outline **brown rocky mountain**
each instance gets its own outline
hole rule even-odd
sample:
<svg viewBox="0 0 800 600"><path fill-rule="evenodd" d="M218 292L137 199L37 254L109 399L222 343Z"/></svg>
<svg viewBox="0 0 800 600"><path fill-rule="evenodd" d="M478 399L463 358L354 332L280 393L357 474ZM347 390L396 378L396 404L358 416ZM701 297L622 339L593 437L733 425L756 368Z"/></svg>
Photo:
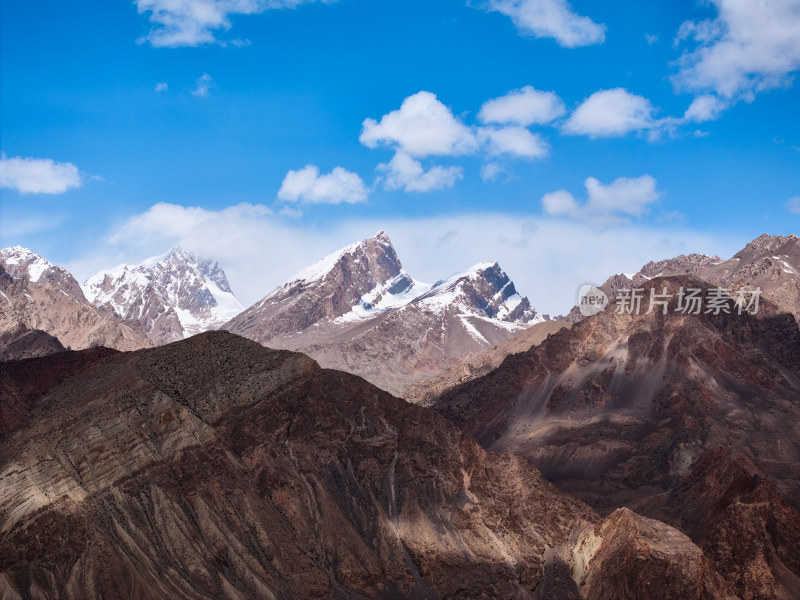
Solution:
<svg viewBox="0 0 800 600"><path fill-rule="evenodd" d="M484 263L432 285L417 282L404 270L387 235L382 231L372 237L339 250L303 271L221 327L271 347L302 351L319 361L322 366L344 370L361 376L382 388L399 395L412 383L439 373L545 319L531 308L529 301L517 293L512 282L496 263Z"/></svg>
<svg viewBox="0 0 800 600"><path fill-rule="evenodd" d="M674 278L657 278L643 284L647 298L651 288L673 294L667 313L617 314L615 306L555 334L530 350L507 357L495 371L443 393L434 407L493 451L511 452L532 461L550 481L605 513L623 506L683 528L703 548L708 559L740 597L796 598L800 556L777 526L796 527L800 493L800 334L795 318L764 299L759 315L740 314L730 300L726 306L731 314L685 314L676 311L679 287L708 287L693 275ZM703 496L725 498L710 509L701 502L691 501L691 490L704 489L690 482L703 476L699 464L711 473L728 472L728 459L708 452L722 446L750 459L771 483L768 504L725 491L725 476L707 475ZM731 544L746 544L748 539L768 550L739 553ZM694 522L717 523L712 536L689 525ZM676 499L681 511L670 510Z"/></svg>
<svg viewBox="0 0 800 600"><path fill-rule="evenodd" d="M0 333L0 361L37 357L66 350L57 338L42 331L30 329L19 322L16 327L12 327Z"/></svg>
<svg viewBox="0 0 800 600"><path fill-rule="evenodd" d="M104 346L124 350L130 350L152 346L151 342L147 339L137 323L122 321L112 312L92 306L86 299L78 283L68 271L21 247L17 246L0 250L0 336L6 346L15 343L20 335L28 337L34 329L56 338L63 346L79 349L95 346ZM40 353L48 347L40 343L33 353ZM27 345L32 339L20 339L17 345ZM58 349L51 341L50 346L54 349Z"/></svg>
<svg viewBox="0 0 800 600"><path fill-rule="evenodd" d="M652 278L693 274L710 283L733 291L745 287L752 288L759 287L767 298L780 309L792 313L800 323L800 237L793 234L786 236L771 236L764 233L728 260L724 261L718 257L699 254L683 255L670 259L647 263L635 274L618 274L611 277L600 287L613 303L620 288L639 288ZM577 307L573 308L564 320L575 322L584 319Z"/></svg>
<svg viewBox="0 0 800 600"><path fill-rule="evenodd" d="M410 402L428 407L445 391L460 384L475 379L488 373L499 366L507 356L528 350L540 344L550 335L572 324L568 321L544 321L534 325L492 348L481 353L452 368L437 375L423 380L408 387L402 396Z"/></svg>
<svg viewBox="0 0 800 600"><path fill-rule="evenodd" d="M728 589L694 544L672 528L625 511L601 521L589 507L557 490L522 458L489 453L437 414L393 397L353 375L322 369L304 355L269 349L225 332L209 332L162 347L117 355L101 348L3 364L3 406L13 405L15 418L0 437L0 598L305 598L629 598L631 589L645 599L729 597Z"/></svg>
<svg viewBox="0 0 800 600"><path fill-rule="evenodd" d="M786 236L770 236L765 234L755 239L728 261L708 265L697 273L706 280L726 288L737 289L743 286L760 287L765 298L767 298L781 310L791 312L800 323L800 237L793 234Z"/></svg>
<svg viewBox="0 0 800 600"><path fill-rule="evenodd" d="M232 293L226 275L216 260L198 258L193 252L176 247L164 255L152 258L139 265L123 265L99 273L87 279L82 288L86 297L96 305L113 312L123 319L136 320L154 344L163 344L218 327L244 309Z"/></svg>
<svg viewBox="0 0 800 600"><path fill-rule="evenodd" d="M617 297L618 290L625 288L641 288L648 281L656 277L665 276L696 275L702 276L708 266L723 262L719 257L693 253L688 255L682 255L669 259L648 262L638 272L631 274L615 274L608 278L602 285L598 286L608 297L612 304ZM569 322L577 322L585 318L577 306L574 306L564 319Z"/></svg>

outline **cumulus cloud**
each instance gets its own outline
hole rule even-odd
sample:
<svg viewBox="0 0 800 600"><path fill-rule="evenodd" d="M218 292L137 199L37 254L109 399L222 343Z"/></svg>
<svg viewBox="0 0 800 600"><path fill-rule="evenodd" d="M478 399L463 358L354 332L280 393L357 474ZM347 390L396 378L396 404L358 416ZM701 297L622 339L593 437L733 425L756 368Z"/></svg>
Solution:
<svg viewBox="0 0 800 600"><path fill-rule="evenodd" d="M685 113L684 118L686 120L698 122L704 122L717 119L728 106L728 102L714 95L700 95L694 99Z"/></svg>
<svg viewBox="0 0 800 600"><path fill-rule="evenodd" d="M162 92L167 91L169 85L165 82L160 82L158 83L157 83L154 89L154 91L158 93Z"/></svg>
<svg viewBox="0 0 800 600"><path fill-rule="evenodd" d="M458 167L447 167L435 166L425 170L420 162L403 152L397 152L389 163L378 164L378 170L385 173L384 185L387 189L394 190L400 189L411 192L425 192L452 187L463 175L462 169Z"/></svg>
<svg viewBox="0 0 800 600"><path fill-rule="evenodd" d="M485 144L486 150L489 154L495 156L504 154L530 159L545 158L549 152L549 147L540 136L522 127L513 127L497 128L485 127L478 130L478 139Z"/></svg>
<svg viewBox="0 0 800 600"><path fill-rule="evenodd" d="M371 118L365 119L359 141L367 147L375 148L382 144L396 147L405 154L418 158L433 155L451 155L468 154L477 150L477 142L471 129L465 125L453 115L450 109L438 100L435 94L425 91L421 91L404 99L400 108L385 115L378 121Z"/></svg>
<svg viewBox="0 0 800 600"><path fill-rule="evenodd" d="M786 204L789 211L794 214L800 214L800 196L796 196L789 199Z"/></svg>
<svg viewBox="0 0 800 600"><path fill-rule="evenodd" d="M149 19L153 26L150 32L139 41L147 42L156 47L168 47L195 46L212 43L222 43L216 37L219 30L228 31L231 27L230 15L250 15L260 13L270 9L291 8L317 0L136 0L138 14L149 13ZM232 40L233 45L242 45L241 40ZM327 3L336 0L320 0Z"/></svg>
<svg viewBox="0 0 800 600"><path fill-rule="evenodd" d="M566 313L573 304L578 287L587 281L602 282L612 273L637 271L643 263L689 252L701 252L729 256L744 244L741 239L661 225L656 229L629 223L598 228L592 222L493 214L455 215L421 218L349 219L320 228L276 216L266 207L243 204L214 211L198 207L160 204L128 219L122 226L93 239L83 255L65 265L81 279L120 263L137 263L177 244L203 255L218 259L225 270L233 290L245 306L257 301L293 274L336 249L386 229L406 269L417 279L431 282L485 260L497 260L523 294L527 294L535 308L553 314ZM536 268L531 268L531 257L537 257Z"/></svg>
<svg viewBox="0 0 800 600"><path fill-rule="evenodd" d="M566 0L490 0L484 6L488 11L499 12L510 17L520 32L539 38L552 38L561 46L571 48L602 43L605 41L605 25L596 23L587 17L576 14Z"/></svg>
<svg viewBox="0 0 800 600"><path fill-rule="evenodd" d="M565 114L566 110L563 102L554 92L545 92L537 90L531 86L526 86L518 90L514 90L503 96L490 100L483 104L477 117L482 123L503 124L509 124L527 127L533 124L546 124Z"/></svg>
<svg viewBox="0 0 800 600"><path fill-rule="evenodd" d="M285 177L278 193L278 198L285 201L303 203L326 204L357 203L365 201L369 192L361 178L355 173L348 171L341 167L335 167L329 174L321 175L318 167L314 165L308 165L299 170L290 170Z"/></svg>
<svg viewBox="0 0 800 600"><path fill-rule="evenodd" d="M662 124L653 117L654 107L648 99L631 93L622 88L596 91L582 102L570 116L562 128L567 134L587 135L593 138L623 136L631 132L654 129Z"/></svg>
<svg viewBox="0 0 800 600"><path fill-rule="evenodd" d="M695 44L683 54L678 63L679 69L672 79L677 89L698 94L712 94L720 98L718 106L726 106L740 99L751 101L757 92L786 85L791 82L792 74L800 70L800 0L749 1L745 0L709 0L717 10L716 18L699 21L687 21L682 24L676 38L677 43L689 41Z"/></svg>
<svg viewBox="0 0 800 600"><path fill-rule="evenodd" d="M191 93L196 96L201 97L206 97L209 93L213 85L214 85L212 77L205 72L202 76L197 79L195 83L195 87Z"/></svg>
<svg viewBox="0 0 800 600"><path fill-rule="evenodd" d="M550 120L563 110L563 103L552 92L539 92L528 86L486 103L482 110L482 121L493 125L484 126L468 125L458 118L433 93L421 91L405 99L399 109L389 112L379 119L365 118L359 141L370 149L385 146L396 150L391 162L379 164L378 169L386 174L382 183L386 188L420 192L452 187L463 175L462 168L435 166L425 169L419 159L435 156L447 156L483 154L490 157L504 156L527 159L541 159L549 154L549 146L540 135L531 132L523 125Z"/></svg>
<svg viewBox="0 0 800 600"><path fill-rule="evenodd" d="M82 183L80 172L74 164L67 162L56 162L51 159L16 157L7 158L4 154L0 158L0 187L14 189L23 194L61 194L72 188L80 187Z"/></svg>
<svg viewBox="0 0 800 600"><path fill-rule="evenodd" d="M546 194L542 198L544 212L549 216L583 219L603 220L642 216L651 204L658 200L660 193L656 188L657 182L650 174L635 178L618 178L606 186L594 177L587 178L584 183L587 193L587 200L581 205L567 190L560 190Z"/></svg>

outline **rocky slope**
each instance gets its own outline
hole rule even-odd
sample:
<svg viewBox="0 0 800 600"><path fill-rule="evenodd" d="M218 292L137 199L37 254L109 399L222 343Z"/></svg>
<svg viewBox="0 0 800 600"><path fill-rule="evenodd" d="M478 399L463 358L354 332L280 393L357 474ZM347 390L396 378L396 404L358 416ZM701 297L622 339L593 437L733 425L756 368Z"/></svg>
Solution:
<svg viewBox="0 0 800 600"><path fill-rule="evenodd" d="M45 356L19 360L11 360L0 362L0 439L30 422L30 412L36 401L53 388L118 352L114 350L100 347L76 351L63 351L51 353Z"/></svg>
<svg viewBox="0 0 800 600"><path fill-rule="evenodd" d="M790 598L800 570L796 548L777 539L774 552L759 562L741 554L714 550L736 539L737 530L761 531L761 523L793 522L800 499L800 335L795 318L766 301L758 315L738 314L731 301L727 306L731 313L689 315L676 311L678 288L705 286L701 279L687 277L659 278L644 283L646 298L651 287L674 294L666 313L616 314L614 306L550 337L539 346L507 358L497 370L445 392L435 403L435 408L494 451L512 452L531 460L552 481L605 513L624 506L686 528L741 597ZM683 502L687 515L667 511L669 494L677 491L680 480L706 453L720 445L750 457L774 484L775 493L790 511L782 517L776 502L737 514L751 520L738 524L723 519L726 505L712 511L721 524L712 542L686 524L693 520L712 522L699 502ZM764 581L772 581L772 592L761 596ZM761 573L756 577L739 577L752 569Z"/></svg>
<svg viewBox="0 0 800 600"><path fill-rule="evenodd" d="M0 530L0 593L7 597L154 598L572 598L597 597L599 585L609 597L624 597L626 586L644 590L656 574L665 585L644 598L669 598L672 590L693 589L685 598L724 598L715 574L692 559L699 551L668 526L650 527L655 533L636 538L635 570L624 552L601 547L603 562L587 539L629 537L630 531L606 524L594 535L598 518L588 507L559 493L522 459L488 454L441 418L394 398L351 375L322 370L302 355L273 351L224 333L208 333L161 348L120 356L100 349L5 364L6 381L13 381L17 406L23 401L26 417L0 437ZM40 366L52 375L45 380L34 377ZM630 513L627 523L643 519Z"/></svg>
<svg viewBox="0 0 800 600"><path fill-rule="evenodd" d="M576 597L579 581L584 597L595 597L597 585L621 598L625 591L605 583L613 573L623 585L642 590L656 573L667 582L663 592L641 597L667 599L669 590L693 588L688 598L722 598L724 592L694 559L697 550L664 525L636 547L666 548L670 556L640 554L633 570L624 553L600 548L604 561L595 560L583 541L599 520L590 508L558 491L523 459L488 453L446 421L426 409L410 405L347 373L323 370L303 355L269 349L224 332L210 332L170 345L133 353L109 355L96 350L28 360L13 368L17 406L24 405L24 416L0 438L0 591L3 597L148 598L537 598L543 590L563 589L559 597ZM33 385L27 375L43 360L56 375ZM613 522L596 535L613 539L616 526Z"/></svg>
<svg viewBox="0 0 800 600"><path fill-rule="evenodd" d="M12 344L25 346L34 341L29 336L34 329L56 338L62 346L79 349L95 346L104 346L124 350L136 349L152 345L137 323L124 322L111 312L92 306L85 297L78 283L69 272L24 248L17 246L0 250L0 336L5 346ZM30 352L37 354L47 351L48 344L52 349L60 349L51 341L43 344L42 334L35 334L39 339ZM28 350L23 350L21 355L14 351L10 357L24 356Z"/></svg>
<svg viewBox="0 0 800 600"><path fill-rule="evenodd" d="M12 327L0 333L0 361L13 360L43 356L66 350L57 338L40 330L33 330L18 322L16 327Z"/></svg>
<svg viewBox="0 0 800 600"><path fill-rule="evenodd" d="M326 367L341 369L362 376L384 389L399 394L411 383L439 373L471 356L495 345L545 318L532 309L528 300L517 293L512 282L496 263L484 263L432 285L417 282L403 268L387 235L382 231L372 237L339 250L298 274L226 324L222 328L270 346L306 352Z"/></svg>
<svg viewBox="0 0 800 600"><path fill-rule="evenodd" d="M191 252L175 247L165 255L150 259L139 265L121 265L113 269L101 272L87 279L83 286L84 295L97 306L113 311L122 319L138 321L150 340L157 345L175 341L219 326L243 310L232 292L225 273L216 261L198 258Z"/></svg>
<svg viewBox="0 0 800 600"><path fill-rule="evenodd" d="M507 356L529 350L543 342L547 337L566 327L572 326L568 321L546 321L535 324L511 338L491 348L440 374L421 381L410 386L405 390L403 397L410 402L426 406L430 406L436 398L449 389L487 374L500 365Z"/></svg>

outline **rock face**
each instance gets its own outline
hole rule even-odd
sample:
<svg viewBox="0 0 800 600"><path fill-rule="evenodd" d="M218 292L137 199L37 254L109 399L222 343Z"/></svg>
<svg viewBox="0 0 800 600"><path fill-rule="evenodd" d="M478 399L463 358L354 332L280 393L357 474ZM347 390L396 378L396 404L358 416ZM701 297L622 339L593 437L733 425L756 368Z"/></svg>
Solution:
<svg viewBox="0 0 800 600"><path fill-rule="evenodd" d="M617 510L597 525L586 528L572 549L576 557L572 573L585 600L605 600L611 598L632 598L643 600L660 598L691 599L713 598L727 595L725 586L715 572L708 567L702 552L687 536L659 521L642 517L625 508Z"/></svg>
<svg viewBox="0 0 800 600"><path fill-rule="evenodd" d="M742 597L790 598L800 569L796 547L772 535L762 539L775 539L774 551L764 551L762 561L729 544L757 538L773 524L792 523L800 497L800 331L793 316L766 302L759 315L739 314L730 303L731 314L681 314L673 297L666 315L659 310L641 315L616 314L614 306L550 337L537 347L509 357L493 372L445 392L433 406L493 451L512 452L528 459L560 487L605 513L624 506L684 528ZM688 525L693 522L713 523L702 502L682 502L687 513L673 513L668 500L683 478L705 453L721 445L749 457L774 485L776 498L785 497L783 504L723 503L711 511L723 524L714 543ZM644 284L646 298L651 288L676 294L679 287L704 287L704 282L692 277L657 278ZM734 517L724 517L729 511L746 520L737 527L751 533L737 539Z"/></svg>
<svg viewBox="0 0 800 600"><path fill-rule="evenodd" d="M546 338L560 330L572 324L566 321L546 321L535 324L511 338L438 375L421 381L412 385L404 392L403 397L410 402L429 407L442 393L458 385L485 375L499 366L507 356L526 351L543 342Z"/></svg>
<svg viewBox="0 0 800 600"><path fill-rule="evenodd" d="M375 236L337 251L300 273L221 327L272 347L303 351L319 361L321 365L354 373L391 392L399 394L413 382L437 374L469 357L495 345L545 318L532 309L528 300L517 293L512 282L496 263L484 263L432 285L417 282L404 270L387 235L381 231Z"/></svg>
<svg viewBox="0 0 800 600"><path fill-rule="evenodd" d="M0 333L0 361L13 360L43 356L57 352L61 352L65 349L58 339L51 335L39 330L33 330L26 327L21 323Z"/></svg>
<svg viewBox="0 0 800 600"><path fill-rule="evenodd" d="M243 310L231 290L225 273L216 261L198 258L191 252L174 247L164 256L153 258L137 266L123 265L90 277L82 286L86 297L96 305L116 313L120 318L138 321L150 340L157 345L179 340L206 330L215 329Z"/></svg>
<svg viewBox="0 0 800 600"><path fill-rule="evenodd" d="M779 491L753 462L740 452L720 447L707 450L671 491L663 513L666 518L691 535L703 549L712 565L740 598L795 598L800 587L800 515L784 499Z"/></svg>
<svg viewBox="0 0 800 600"><path fill-rule="evenodd" d="M85 297L78 283L69 272L24 248L17 246L0 250L0 336L5 340L4 344L13 344L19 336L26 336L35 329L55 338L62 346L76 349L98 346L112 347L121 350L132 350L152 345L136 323L122 321L111 312L92 306ZM40 334L36 334L39 338L31 352L36 353L47 349ZM18 342L23 346L33 342L32 338ZM50 341L49 346L54 349L60 349Z"/></svg>
<svg viewBox="0 0 800 600"><path fill-rule="evenodd" d="M590 508L558 491L523 459L487 453L452 425L426 409L410 405L349 374L323 370L304 355L272 350L224 332L209 332L170 345L133 353L99 356L99 350L22 361L15 366L16 403L26 415L0 438L0 590L2 597L151 598L530 598L543 576L545 549L563 547L597 517ZM35 383L24 374L48 359L51 372L73 372L72 378Z"/></svg>

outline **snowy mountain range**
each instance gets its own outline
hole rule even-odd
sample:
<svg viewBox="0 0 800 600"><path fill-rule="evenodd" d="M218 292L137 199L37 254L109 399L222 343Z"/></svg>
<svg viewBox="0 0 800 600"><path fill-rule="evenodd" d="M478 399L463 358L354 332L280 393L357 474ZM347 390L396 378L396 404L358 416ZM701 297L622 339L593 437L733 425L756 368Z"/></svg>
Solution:
<svg viewBox="0 0 800 600"><path fill-rule="evenodd" d="M404 270L387 234L381 230L376 235L341 249L302 271L221 327L269 346L302 351L316 359L323 366L353 372L398 395L411 383L440 372L465 358L501 342L533 324L548 319L531 308L528 300L517 293L513 283L496 263L486 262L432 284L418 282Z"/></svg>
<svg viewBox="0 0 800 600"><path fill-rule="evenodd" d="M224 271L215 260L201 259L191 252L176 247L163 255L151 258L138 265L120 265L112 269L100 272L86 280L82 287L84 294L95 306L111 308L121 319L135 319L141 324L148 337L156 344L169 343L219 326L244 309L232 292Z"/></svg>
<svg viewBox="0 0 800 600"><path fill-rule="evenodd" d="M497 263L485 262L431 284L415 280L403 267L387 234L381 230L374 236L343 248L306 268L244 311L219 264L178 247L136 265L124 264L89 277L82 286L66 270L23 248L2 250L8 294L14 294L17 314L3 308L9 340L39 329L58 339L31 338L42 351L58 349L58 343L75 348L101 344L127 350L173 342L211 329L226 329L269 346L306 352L325 366L361 375L398 395L410 384L439 373L484 350L493 347L547 317L536 312ZM58 306L57 312L68 326L54 327L51 306ZM27 298L37 298L42 285L48 292L33 304Z"/></svg>
<svg viewBox="0 0 800 600"><path fill-rule="evenodd" d="M44 258L19 245L0 250L0 354L7 358L37 356L68 347L78 349L99 345L122 350L133 350L152 345L136 322L125 322L112 312L93 305L87 300L77 281L66 269L52 264Z"/></svg>

